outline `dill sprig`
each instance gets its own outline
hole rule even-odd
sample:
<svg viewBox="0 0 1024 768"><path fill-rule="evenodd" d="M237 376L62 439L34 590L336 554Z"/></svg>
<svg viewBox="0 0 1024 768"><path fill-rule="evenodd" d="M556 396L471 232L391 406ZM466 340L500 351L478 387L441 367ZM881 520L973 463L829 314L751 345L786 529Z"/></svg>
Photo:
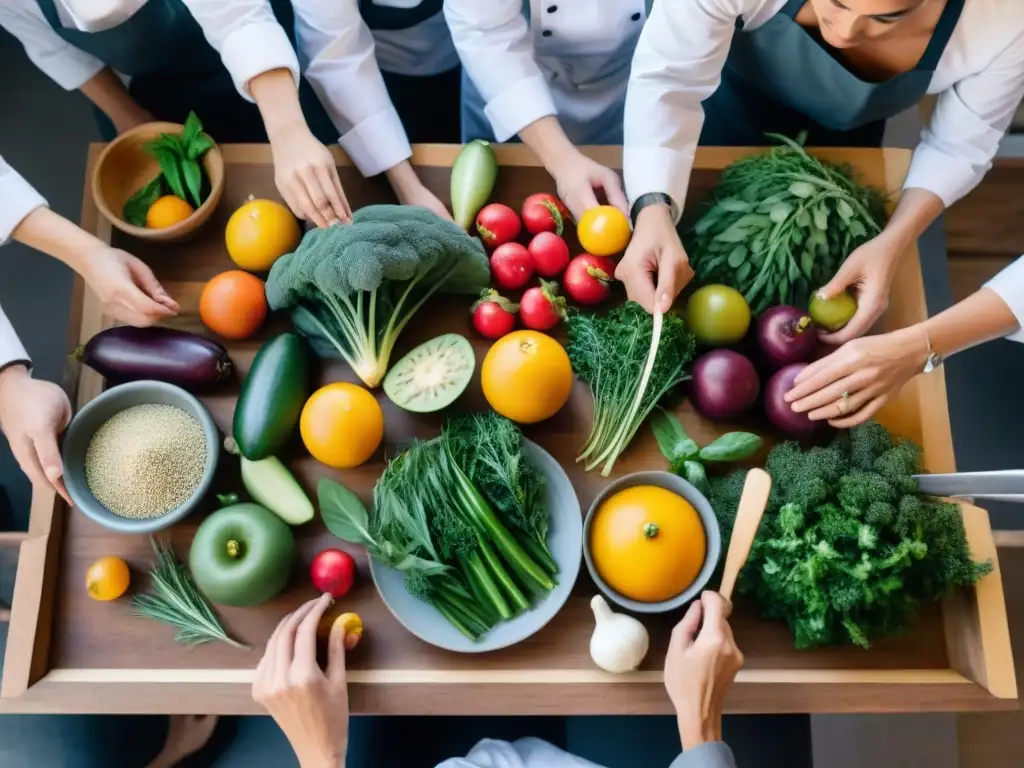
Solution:
<svg viewBox="0 0 1024 768"><path fill-rule="evenodd" d="M200 593L187 569L178 559L171 548L150 538L156 559L150 573L153 591L135 596L132 601L136 614L170 625L178 629L175 640L190 645L199 645L214 640L219 640L240 649L251 650L250 646L241 643L229 637L207 601Z"/></svg>

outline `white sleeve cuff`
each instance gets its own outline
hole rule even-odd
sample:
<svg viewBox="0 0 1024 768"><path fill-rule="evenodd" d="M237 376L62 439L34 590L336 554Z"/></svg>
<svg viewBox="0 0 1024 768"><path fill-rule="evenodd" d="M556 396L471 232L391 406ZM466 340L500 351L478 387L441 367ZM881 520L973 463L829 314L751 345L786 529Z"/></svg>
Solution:
<svg viewBox="0 0 1024 768"><path fill-rule="evenodd" d="M623 172L626 191L630 208L640 195L651 193L665 193L672 199L672 212L675 222L679 221L685 203L694 156L665 147L635 147L625 146L623 156Z"/></svg>
<svg viewBox="0 0 1024 768"><path fill-rule="evenodd" d="M381 173L410 158L413 153L400 119L394 107L389 107L365 119L339 138L339 144L359 170L364 177L370 177Z"/></svg>
<svg viewBox="0 0 1024 768"><path fill-rule="evenodd" d="M1020 257L987 282L984 287L988 288L995 292L1008 306L1017 319L1020 328L1015 332L1005 337L1013 341L1024 342L1024 257Z"/></svg>
<svg viewBox="0 0 1024 768"><path fill-rule="evenodd" d="M104 62L68 43L55 50L42 52L29 51L30 57L35 65L61 87L68 91L76 90L89 81L106 66Z"/></svg>
<svg viewBox="0 0 1024 768"><path fill-rule="evenodd" d="M245 24L226 37L220 51L224 65L228 70L239 93L249 101L253 101L248 85L252 79L266 72L278 69L289 69L298 88L300 70L297 56L283 28L276 21Z"/></svg>
<svg viewBox="0 0 1024 768"><path fill-rule="evenodd" d="M22 361L29 362L28 354L15 332L10 322L0 308L0 369L14 362Z"/></svg>
<svg viewBox="0 0 1024 768"><path fill-rule="evenodd" d="M12 168L4 164L0 157L0 246L10 239L13 232L26 216L37 208L47 206L47 201L21 176Z"/></svg>
<svg viewBox="0 0 1024 768"><path fill-rule="evenodd" d="M524 128L541 118L558 114L554 102L542 74L520 80L500 93L485 106L485 114L492 126L497 142L504 142L517 134Z"/></svg>

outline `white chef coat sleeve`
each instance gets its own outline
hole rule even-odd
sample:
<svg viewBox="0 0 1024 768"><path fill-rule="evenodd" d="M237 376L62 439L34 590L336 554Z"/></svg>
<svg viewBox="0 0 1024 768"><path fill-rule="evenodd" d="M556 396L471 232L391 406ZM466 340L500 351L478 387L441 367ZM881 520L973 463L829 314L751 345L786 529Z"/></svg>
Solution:
<svg viewBox="0 0 1024 768"><path fill-rule="evenodd" d="M960 81L939 95L933 114L914 153L904 188L923 188L936 194L948 207L972 190L990 169L999 144L1024 96L1024 37L1018 37L983 70Z"/></svg>
<svg viewBox="0 0 1024 768"><path fill-rule="evenodd" d="M0 4L0 25L21 43L31 61L45 74L66 90L77 90L105 67L104 63L93 56L75 47L59 36L46 19L35 0L3 0Z"/></svg>
<svg viewBox="0 0 1024 768"><path fill-rule="evenodd" d="M670 768L736 768L736 762L731 750L724 742L709 742L685 751L671 764Z"/></svg>
<svg viewBox="0 0 1024 768"><path fill-rule="evenodd" d="M219 53L239 92L246 100L253 101L248 85L253 78L268 71L287 68L298 86L300 71L297 56L284 28L278 23L268 0L182 0L199 24L209 44Z"/></svg>
<svg viewBox="0 0 1024 768"><path fill-rule="evenodd" d="M721 81L721 72L727 58L737 19L761 5L764 0L690 0L686 2L655 2L642 32L634 55L625 104L623 169L626 191L631 205L641 195L658 191L672 198L674 217L680 218L685 201L696 148L705 118L701 102L714 93Z"/></svg>
<svg viewBox="0 0 1024 768"><path fill-rule="evenodd" d="M15 364L23 364L27 367L31 367L31 361L25 349L14 330L9 320L0 307L0 371Z"/></svg>
<svg viewBox="0 0 1024 768"><path fill-rule="evenodd" d="M536 61L529 26L522 12L522 0L444 0L445 17L464 68L485 102L485 113L499 142L506 141L537 120L558 113L542 72Z"/></svg>
<svg viewBox="0 0 1024 768"><path fill-rule="evenodd" d="M339 143L364 176L374 176L408 159L412 153L403 125L392 103L376 60L373 36L360 15L357 0L293 0L298 47L307 63L304 74L339 132Z"/></svg>
<svg viewBox="0 0 1024 768"><path fill-rule="evenodd" d="M1005 338L1024 343L1024 255L1005 268L985 284L985 287L992 290L1006 303L1017 319L1020 329Z"/></svg>
<svg viewBox="0 0 1024 768"><path fill-rule="evenodd" d="M16 228L27 215L37 208L46 206L47 202L25 179L0 156L0 245L7 242Z"/></svg>

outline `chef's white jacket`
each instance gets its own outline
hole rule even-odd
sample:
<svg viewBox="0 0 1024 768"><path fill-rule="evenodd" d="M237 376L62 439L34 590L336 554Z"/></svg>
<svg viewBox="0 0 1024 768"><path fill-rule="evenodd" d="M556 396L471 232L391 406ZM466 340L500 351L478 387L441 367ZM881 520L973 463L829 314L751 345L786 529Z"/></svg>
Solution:
<svg viewBox="0 0 1024 768"><path fill-rule="evenodd" d="M630 202L649 191L669 194L678 216L684 206L697 143L705 117L701 103L718 88L733 34L745 34L736 30L736 21L742 19L745 30L755 30L781 11L787 0L662 0L656 2L636 48L625 107L624 181ZM938 94L937 105L916 149L904 187L929 189L948 206L972 190L989 169L1000 141L1024 95L1024 3L1020 0L968 0L929 85L928 94Z"/></svg>
<svg viewBox="0 0 1024 768"><path fill-rule="evenodd" d="M436 768L601 768L601 766L570 754L544 741L534 738L522 738L513 743L501 741L483 740L464 758L453 758L442 763ZM731 751L722 741L705 744L682 753L668 768L737 768ZM639 755L643 753L642 745L637 745Z"/></svg>

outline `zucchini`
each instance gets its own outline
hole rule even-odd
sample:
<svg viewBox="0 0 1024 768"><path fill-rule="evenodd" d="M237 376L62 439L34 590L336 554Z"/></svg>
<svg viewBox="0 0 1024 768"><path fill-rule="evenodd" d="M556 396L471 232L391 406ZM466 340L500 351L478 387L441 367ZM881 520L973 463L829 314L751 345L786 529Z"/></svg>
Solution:
<svg viewBox="0 0 1024 768"><path fill-rule="evenodd" d="M314 517L314 508L309 498L292 474L278 458L272 456L258 461L251 461L241 456L241 476L244 487L254 501L264 506L292 526L302 525Z"/></svg>
<svg viewBox="0 0 1024 768"><path fill-rule="evenodd" d="M251 461L258 461L277 454L284 448L292 436L309 393L309 365L307 345L302 338L292 333L283 333L266 341L258 352L244 382L235 409L233 424L233 435L242 456Z"/></svg>
<svg viewBox="0 0 1024 768"><path fill-rule="evenodd" d="M473 225L477 214L487 202L495 186L498 169L496 157L492 148L488 142L479 139L466 143L452 166L450 187L453 217L458 225L468 231Z"/></svg>

